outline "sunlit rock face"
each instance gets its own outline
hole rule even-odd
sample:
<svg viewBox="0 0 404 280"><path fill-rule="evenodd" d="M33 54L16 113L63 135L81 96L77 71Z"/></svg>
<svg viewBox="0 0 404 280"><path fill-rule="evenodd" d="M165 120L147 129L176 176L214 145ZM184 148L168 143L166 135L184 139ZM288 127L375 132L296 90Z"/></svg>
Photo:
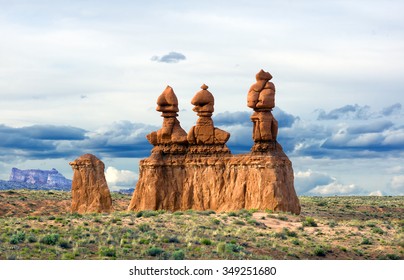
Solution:
<svg viewBox="0 0 404 280"><path fill-rule="evenodd" d="M164 121L162 129L146 136L150 143L154 145L151 156L140 161L139 179L132 197L128 210L153 210L162 209L173 211L192 209L199 210L231 211L242 209L252 209L281 211L299 214L301 209L294 187L294 178L292 164L280 145L276 140L278 129L278 124L271 111L275 106L275 87L273 83L268 81L272 79L271 74L262 70L256 76L256 82L251 87L247 96L247 106L254 110L251 119L253 123L252 137L255 142L249 154L232 155L226 144L230 137L229 133L215 126L211 117L214 111L214 98L212 93L208 91L208 86L203 85L191 101L198 118L195 124L186 135L177 121L178 101L171 87L167 87L157 101L157 110L163 112ZM161 105L171 109L164 111ZM167 118L172 118L168 123Z"/></svg>
<svg viewBox="0 0 404 280"><path fill-rule="evenodd" d="M81 156L72 162L68 163L71 165L74 172L72 186L72 201L71 212L86 213L95 212L99 213L112 211L112 201L109 189L105 177L104 170L105 168L104 163L95 156L91 154L86 154Z"/></svg>

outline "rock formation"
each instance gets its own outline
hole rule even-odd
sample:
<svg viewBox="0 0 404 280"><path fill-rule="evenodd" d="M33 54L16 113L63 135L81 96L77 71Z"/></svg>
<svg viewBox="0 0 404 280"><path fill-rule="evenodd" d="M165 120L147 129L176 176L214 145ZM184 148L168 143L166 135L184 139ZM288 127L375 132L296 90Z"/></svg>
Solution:
<svg viewBox="0 0 404 280"><path fill-rule="evenodd" d="M247 106L255 110L251 117L253 124L253 139L255 144L252 148L252 152L263 152L267 151L269 147L275 145L278 131L278 122L273 116L271 112L275 105L275 87L273 83L268 81L272 79L271 74L262 70L256 74L256 81L250 88L247 99Z"/></svg>
<svg viewBox="0 0 404 280"><path fill-rule="evenodd" d="M146 137L151 144L156 147L152 150L156 153L185 153L188 144L186 132L181 128L180 123L177 119L179 109L178 108L178 101L176 96L173 90L169 85L166 88L158 98L157 101L157 106L156 111L162 112L163 122L162 128L147 135Z"/></svg>
<svg viewBox="0 0 404 280"><path fill-rule="evenodd" d="M35 169L21 170L15 167L11 169L11 173L9 178L9 182L21 183L25 183L30 184L47 189L53 188L65 190L66 188L70 189L72 181L67 179L53 167L51 170L43 170Z"/></svg>
<svg viewBox="0 0 404 280"><path fill-rule="evenodd" d="M197 92L191 101L191 104L194 105L193 111L197 112L198 118L196 125L192 127L188 134L187 138L190 145L190 149L189 153L216 154L214 155L223 154L228 154L231 152L225 144L230 137L229 133L218 128L214 127L213 121L211 117L214 110L214 96L208 91L208 87L204 83L201 87L201 91Z"/></svg>
<svg viewBox="0 0 404 280"><path fill-rule="evenodd" d="M140 161L140 170L139 179L132 197L128 210L150 210L163 209L173 211L190 209L205 210L228 211L242 209L255 209L291 212L296 214L300 214L300 205L294 189L294 182L292 164L276 140L278 125L271 112L274 105L275 86L269 81L272 77L269 73L262 70L256 76L257 81L251 88L248 94L248 106L255 110L251 120L254 122L253 137L255 143L250 154L232 155L225 144L230 137L229 133L215 127L211 118L214 108L214 98L205 84L191 101L199 118L187 135L188 144L181 142L184 148L183 153L168 153L159 148L158 131L153 137L154 141L150 141L151 135L146 138L155 146L150 157ZM164 143L166 151L175 150L178 143L168 141Z"/></svg>
<svg viewBox="0 0 404 280"><path fill-rule="evenodd" d="M71 210L72 212L83 213L95 212L99 213L104 212L112 212L112 201L109 189L108 188L104 173L104 163L92 154L86 154L81 156L72 162L68 163L72 166L74 172L72 186L72 203Z"/></svg>

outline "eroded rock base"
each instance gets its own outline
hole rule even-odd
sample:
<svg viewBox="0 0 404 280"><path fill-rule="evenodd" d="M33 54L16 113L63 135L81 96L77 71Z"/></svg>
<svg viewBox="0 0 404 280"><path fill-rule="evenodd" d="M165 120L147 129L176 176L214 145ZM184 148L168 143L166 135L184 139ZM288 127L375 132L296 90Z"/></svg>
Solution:
<svg viewBox="0 0 404 280"><path fill-rule="evenodd" d="M204 156L200 154L167 154L155 152L148 158L140 161L140 176L131 201L128 210L156 210L160 209L175 211L191 209L198 210L232 211L242 209L251 209L281 211L300 214L300 204L294 189L294 179L292 165L279 144L273 143L272 147L264 151L262 146L251 154L233 155L225 153L220 156Z"/></svg>

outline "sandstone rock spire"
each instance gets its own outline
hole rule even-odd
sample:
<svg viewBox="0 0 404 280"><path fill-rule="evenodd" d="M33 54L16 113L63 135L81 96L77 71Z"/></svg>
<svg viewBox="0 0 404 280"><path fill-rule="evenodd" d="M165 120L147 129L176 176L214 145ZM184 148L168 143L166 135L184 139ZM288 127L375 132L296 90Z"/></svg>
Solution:
<svg viewBox="0 0 404 280"><path fill-rule="evenodd" d="M199 117L195 126L192 127L189 132L187 138L190 145L191 153L205 153L209 154L222 153L231 153L225 144L230 137L230 133L215 127L211 117L214 110L214 98L212 94L208 89L207 85L203 84L201 87L201 91L197 92L191 101L191 104L194 105L193 111L195 111Z"/></svg>
<svg viewBox="0 0 404 280"><path fill-rule="evenodd" d="M149 142L155 147L153 150L154 153L185 153L188 142L187 141L187 135L180 125L180 123L177 118L179 109L178 108L178 101L176 96L173 90L169 85L166 88L158 98L157 103L156 111L162 112L163 122L162 128L159 130L151 133L146 136Z"/></svg>
<svg viewBox="0 0 404 280"><path fill-rule="evenodd" d="M84 154L72 162L68 163L72 166L74 172L72 186L72 200L71 211L74 212L80 213L99 212L97 213L106 212L112 212L112 201L104 173L104 163L92 154Z"/></svg>
<svg viewBox="0 0 404 280"><path fill-rule="evenodd" d="M278 132L278 123L271 112L275 105L275 87L273 83L268 81L272 79L272 74L261 69L256 75L256 82L250 87L247 98L247 106L255 110L251 117L253 124L253 139L255 144L252 148L252 152L265 152L276 145L276 140Z"/></svg>

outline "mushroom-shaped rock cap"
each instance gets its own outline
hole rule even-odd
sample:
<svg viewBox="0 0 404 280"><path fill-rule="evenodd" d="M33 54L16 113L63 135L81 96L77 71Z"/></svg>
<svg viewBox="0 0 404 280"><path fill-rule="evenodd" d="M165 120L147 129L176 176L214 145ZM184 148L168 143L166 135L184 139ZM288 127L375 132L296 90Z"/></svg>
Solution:
<svg viewBox="0 0 404 280"><path fill-rule="evenodd" d="M95 156L91 154L84 154L79 157L72 162L69 163L72 167L77 166L96 166L100 165L104 166L103 162Z"/></svg>
<svg viewBox="0 0 404 280"><path fill-rule="evenodd" d="M157 103L158 107L155 109L158 111L166 111L177 112L179 111L178 106L178 100L172 88L173 87L167 86L166 88L157 99Z"/></svg>
<svg viewBox="0 0 404 280"><path fill-rule="evenodd" d="M214 98L211 92L208 91L208 86L204 84L201 87L202 90L196 93L196 94L191 101L191 105L192 104L196 106L203 106L207 104L214 104Z"/></svg>
<svg viewBox="0 0 404 280"><path fill-rule="evenodd" d="M268 72L265 72L262 68L256 75L256 79L257 81L261 80L265 80L268 81L272 79L272 75Z"/></svg>

